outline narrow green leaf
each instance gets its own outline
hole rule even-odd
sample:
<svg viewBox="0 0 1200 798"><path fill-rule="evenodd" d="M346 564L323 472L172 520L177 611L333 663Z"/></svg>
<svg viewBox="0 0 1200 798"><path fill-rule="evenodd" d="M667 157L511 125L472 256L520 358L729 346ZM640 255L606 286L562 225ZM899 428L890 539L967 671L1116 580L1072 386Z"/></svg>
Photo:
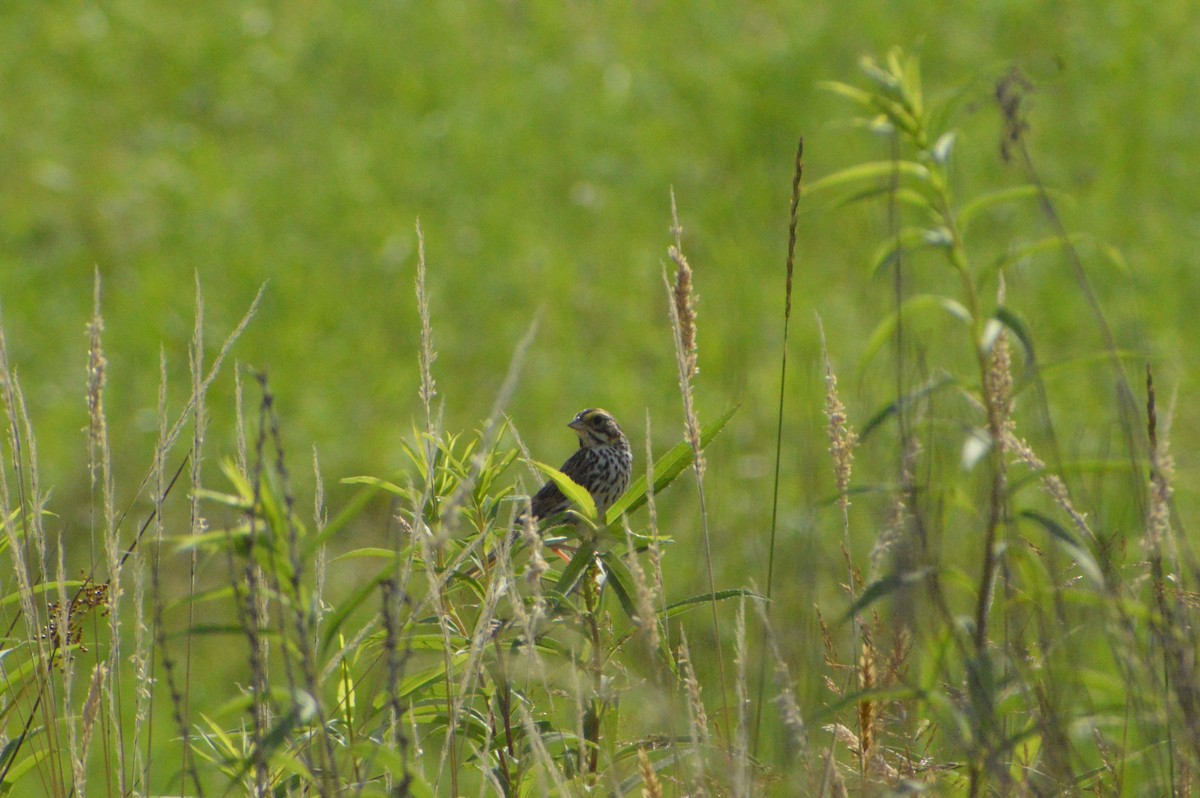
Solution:
<svg viewBox="0 0 1200 798"><path fill-rule="evenodd" d="M356 610L369 600L376 600L376 594L380 584L395 575L395 566L389 563L385 565L372 577L360 580L350 594L334 605L333 610L322 623L322 631L321 652L327 652L330 646L337 640L337 636L343 626Z"/></svg>
<svg viewBox="0 0 1200 798"><path fill-rule="evenodd" d="M928 396L945 387L957 384L956 378L948 374L941 374L900 398L888 404L871 416L863 426L859 433L860 442L865 440L869 435L885 421L894 415L900 408L905 407Z"/></svg>
<svg viewBox="0 0 1200 798"><path fill-rule="evenodd" d="M959 210L956 217L960 232L964 234L976 216L1000 205L1019 200L1039 197L1039 190L1035 185L1025 184L983 194L963 204Z"/></svg>
<svg viewBox="0 0 1200 798"><path fill-rule="evenodd" d="M558 579L556 591L565 597L572 591L590 564L597 548L593 542L584 542L578 549Z"/></svg>
<svg viewBox="0 0 1200 798"><path fill-rule="evenodd" d="M734 588L689 597L672 603L667 606L664 612L658 614L666 618L671 618L681 613L701 605L707 605L714 601L724 601L736 598L745 598L765 600L765 596L743 588Z"/></svg>
<svg viewBox="0 0 1200 798"><path fill-rule="evenodd" d="M895 161L887 160L868 162L855 165L826 176L807 185L805 191L809 196L813 193L869 180L889 179L895 174L911 177L924 182L929 180L929 169L920 163L909 161Z"/></svg>
<svg viewBox="0 0 1200 798"><path fill-rule="evenodd" d="M818 83L818 88L829 91L858 103L867 108L873 108L872 103L872 99L873 95L867 91L851 85L837 81L823 81Z"/></svg>
<svg viewBox="0 0 1200 798"><path fill-rule="evenodd" d="M1033 339L1024 320L1013 310L1002 305L995 312L994 317L1013 333L1021 344L1024 351L1027 366L1032 367L1036 362Z"/></svg>
<svg viewBox="0 0 1200 798"><path fill-rule="evenodd" d="M13 785L32 769L40 764L50 755L51 751L47 749L32 753L11 768L8 772L1 788L5 791L10 791Z"/></svg>
<svg viewBox="0 0 1200 798"><path fill-rule="evenodd" d="M692 464L694 458L692 449L688 441L682 441L657 460L654 467L654 493L659 493L678 477L684 470ZM622 515L636 510L646 502L647 485L644 473L635 479L627 492L608 509L606 525L614 522ZM740 407L735 406L701 428L701 449L705 448L723 429Z"/></svg>
<svg viewBox="0 0 1200 798"><path fill-rule="evenodd" d="M1049 517L1032 510L1020 511L1019 516L1033 521L1044 528L1052 538L1077 564L1080 570L1097 589L1106 589L1106 581L1101 567L1091 553L1071 532Z"/></svg>
<svg viewBox="0 0 1200 798"><path fill-rule="evenodd" d="M905 586L916 583L923 579L932 571L928 568L922 568L917 570L890 574L871 584L846 612L840 620L845 621L862 612L865 608Z"/></svg>
<svg viewBox="0 0 1200 798"><path fill-rule="evenodd" d="M933 207L929 195L915 189L904 187L893 187L886 184L872 184L859 191L850 193L834 202L833 207L838 208L879 198L886 198L894 201L898 204L915 208L921 211L930 211Z"/></svg>
<svg viewBox="0 0 1200 798"><path fill-rule="evenodd" d="M868 271L872 278L878 277L883 271L894 264L899 253L905 253L931 246L925 229L909 227L902 230L897 236L889 237L876 247L868 263Z"/></svg>
<svg viewBox="0 0 1200 798"><path fill-rule="evenodd" d="M360 517L363 510L369 502L381 490L388 490L382 485L370 485L365 489L358 492L343 509L338 512L336 516L317 533L306 540L302 557L306 560L317 552L320 547L333 537L340 533L352 521Z"/></svg>
<svg viewBox="0 0 1200 798"><path fill-rule="evenodd" d="M635 581L631 572L622 559L615 552L605 552L600 555L607 572L606 584L611 587L627 617L631 622L635 620L637 614L636 589Z"/></svg>
<svg viewBox="0 0 1200 798"><path fill-rule="evenodd" d="M403 679L397 686L397 697L406 698L435 683L441 683L446 672L446 664L444 659L438 661L429 668L412 674ZM461 651L454 654L451 658L451 667L456 668L464 663L471 654L467 651Z"/></svg>
<svg viewBox="0 0 1200 798"><path fill-rule="evenodd" d="M903 302L899 312L891 312L879 322L868 337L859 367L859 373L863 372L879 351L894 335L899 319L923 314L931 310L941 310L952 318L965 324L969 324L970 318L969 312L960 302L948 297L931 294L920 294L911 297Z"/></svg>
<svg viewBox="0 0 1200 798"><path fill-rule="evenodd" d="M535 461L528 461L552 480L565 496L578 510L582 516L592 521L596 521L596 511L595 502L588 491L563 473L548 465Z"/></svg>
<svg viewBox="0 0 1200 798"><path fill-rule="evenodd" d="M1056 251L1068 246L1077 246L1085 237L1077 234L1069 236L1065 239L1058 237L1048 237L1014 247L1003 255L994 260L988 267L988 274L1004 271L1021 261L1043 253Z"/></svg>

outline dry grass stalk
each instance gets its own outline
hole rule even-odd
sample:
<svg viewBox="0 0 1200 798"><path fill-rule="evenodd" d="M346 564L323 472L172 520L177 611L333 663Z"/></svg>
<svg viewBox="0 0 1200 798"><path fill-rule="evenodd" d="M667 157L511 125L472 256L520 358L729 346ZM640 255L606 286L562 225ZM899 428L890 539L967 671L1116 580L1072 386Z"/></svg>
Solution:
<svg viewBox="0 0 1200 798"><path fill-rule="evenodd" d="M1171 530L1170 505L1174 490L1175 463L1169 447L1171 413L1165 414L1160 425L1152 374L1147 367L1147 406L1150 449L1150 466L1151 482L1144 545L1149 552L1156 552L1162 544L1166 543L1172 562L1177 561L1174 537Z"/></svg>
<svg viewBox="0 0 1200 798"><path fill-rule="evenodd" d="M907 519L907 507L902 493L898 492L892 494L889 501L885 523L872 548L869 559L868 581L873 581L879 578L884 565L884 560L902 537Z"/></svg>
<svg viewBox="0 0 1200 798"><path fill-rule="evenodd" d="M100 278L97 270L94 286L93 316L88 325L87 401L89 414L89 473L93 489L97 484L98 471L106 528L106 540L112 537L115 514L113 502L113 478L111 468L111 455L103 397L107 374L107 361L102 348L103 319L100 310ZM115 566L116 562L110 553L110 566Z"/></svg>
<svg viewBox="0 0 1200 798"><path fill-rule="evenodd" d="M639 774L642 781L642 798L663 798L664 793L652 763L644 748L638 747L637 752Z"/></svg>
<svg viewBox="0 0 1200 798"><path fill-rule="evenodd" d="M82 740L80 750L79 763L81 767L86 759L95 725L95 721L100 707L108 670L104 663L98 663L94 666L87 696L84 702L81 715L82 729ZM86 783L81 774L77 779L77 785Z"/></svg>
<svg viewBox="0 0 1200 798"><path fill-rule="evenodd" d="M426 291L426 270L425 243L422 229L419 220L415 224L418 248L416 279L416 291L418 310L420 321L420 350L419 357L421 381L419 395L423 405L428 428L432 423L432 402L437 393L436 384L432 375L432 365L437 356L433 346L428 297Z"/></svg>
<svg viewBox="0 0 1200 798"><path fill-rule="evenodd" d="M472 458L470 471L463 477L450 497L443 503L441 513L441 539L452 537L456 534L460 517L459 511L472 495L486 459L486 453L491 452L504 428L499 422L509 401L517 388L525 356L535 339L540 322L540 314L533 319L515 348L502 384L480 434L480 444ZM481 542L482 536L478 536L475 543ZM464 558L469 552L463 552Z"/></svg>
<svg viewBox="0 0 1200 798"><path fill-rule="evenodd" d="M242 376L244 365L235 361L234 370L235 425L234 429L235 437L235 459L239 473L244 474L249 474L248 457L248 448L245 430L245 419L243 403L243 383Z"/></svg>
<svg viewBox="0 0 1200 798"><path fill-rule="evenodd" d="M114 500L115 494L111 447L103 400L107 363L102 346L103 319L101 313L100 277L98 270L95 277L92 320L89 326L88 377L89 435L89 468L94 489L97 464L101 475L100 486L103 511L103 540L108 576L105 588L107 593L106 612L110 643L106 659L108 672L118 674L126 657L122 647L120 602L124 592L122 586L124 557L119 535ZM116 742L112 752L116 760L115 769L123 782L128 772L126 761L126 735L123 730L126 714L119 705L119 684L115 684L110 693L110 717ZM86 728L81 754L85 754L92 730ZM98 464L92 460L98 453L100 460Z"/></svg>
<svg viewBox="0 0 1200 798"><path fill-rule="evenodd" d="M908 657L911 650L912 636L910 630L906 627L901 627L894 636L892 648L887 662L886 683L891 684L897 684L903 681L907 667Z"/></svg>
<svg viewBox="0 0 1200 798"><path fill-rule="evenodd" d="M670 628L667 622L667 599L662 569L662 553L658 538L659 536L656 498L654 488L654 461L651 443L651 419L647 410L645 439L646 447L646 503L648 519L648 531L650 538L648 549L651 569L654 579L652 590L660 599L660 610L664 619L662 632L666 637L668 649L670 645ZM656 636L658 627L656 623Z"/></svg>
<svg viewBox="0 0 1200 798"><path fill-rule="evenodd" d="M396 795L405 795L410 785L411 775L408 770L409 739L404 733L402 723L404 708L397 692L411 652L407 639L400 634L402 625L400 608L410 603L409 597L399 589L395 581L390 579L381 583L382 612L381 616L385 637L384 651L386 659L389 708L390 716L388 726L392 746L399 753L403 771L395 790Z"/></svg>
<svg viewBox="0 0 1200 798"><path fill-rule="evenodd" d="M158 566L152 567L151 594L153 598L153 627L155 634L155 646L161 656L157 657L162 668L165 682L167 686L172 719L181 740L190 740L190 725L187 719L184 695L179 687L179 679L176 660L167 646L167 634L163 616L164 612ZM183 770L191 779L198 795L201 790L199 776L192 759L186 756L182 763ZM145 778L149 780L148 770Z"/></svg>
<svg viewBox="0 0 1200 798"><path fill-rule="evenodd" d="M1007 331L1002 329L998 334L993 344L985 377L984 385L987 397L988 422L993 444L999 448L1000 454L1004 454L1006 442L1015 426L1012 417L1012 396L1011 353Z"/></svg>
<svg viewBox="0 0 1200 798"><path fill-rule="evenodd" d="M827 430L830 443L829 451L833 459L835 480L839 497L838 502L843 514L844 532L848 535L849 488L852 472L853 453L859 437L849 426L845 408L840 399L837 388L837 378L832 368L828 353L823 325L818 314L817 321L823 365L824 364L826 389L824 410L827 421Z"/></svg>
<svg viewBox="0 0 1200 798"><path fill-rule="evenodd" d="M686 633L681 631L681 641L677 651L677 666L684 685L689 711L689 726L693 744L699 748L706 746L709 739L709 721L701 695L701 688L692 665Z"/></svg>
<svg viewBox="0 0 1200 798"><path fill-rule="evenodd" d="M525 582L540 594L542 579L549 569L549 565L543 554L544 549L542 536L539 532L536 520L533 516L528 500L526 500L524 511L519 522L521 539L525 544L529 555L524 574ZM540 608L540 603L534 605Z"/></svg>
<svg viewBox="0 0 1200 798"><path fill-rule="evenodd" d="M637 556L630 527L626 522L624 526L625 531L628 557L627 562L634 581L636 614L633 619L640 633L645 639L648 651L652 653L658 648L660 641L655 604L656 595L652 586L648 583L645 571Z"/></svg>
<svg viewBox="0 0 1200 798"><path fill-rule="evenodd" d="M1170 685L1192 755L1200 759L1200 684L1196 677L1196 640L1186 607L1177 596L1171 601L1167 596L1174 591L1171 585L1177 585L1174 539L1170 518L1170 504L1173 491L1174 462L1169 450L1169 413L1160 428L1158 421L1157 403L1152 371L1148 365L1146 373L1147 407L1147 426L1150 456L1150 497L1143 543L1150 566L1150 575L1159 616L1153 624L1159 642ZM1164 541L1169 551L1170 562L1165 564L1163 555Z"/></svg>
<svg viewBox="0 0 1200 798"><path fill-rule="evenodd" d="M133 581L132 602L134 614L134 641L133 650L128 659L133 678L133 728L130 742L131 756L130 774L121 773L122 794L133 794L146 784L142 778L146 764L141 742L149 717L152 695L150 683L149 642L147 634L145 612L145 569L142 558L137 556L131 571ZM110 686L108 691L111 708L120 705L116 691Z"/></svg>
<svg viewBox="0 0 1200 798"><path fill-rule="evenodd" d="M760 620L763 624L766 638L774 667L776 686L779 692L774 701L777 706L784 725L788 732L788 738L797 753L807 751L807 730L798 704L787 664L781 652L765 607L762 602L756 602L754 606ZM831 639L827 644L832 645Z"/></svg>
<svg viewBox="0 0 1200 798"><path fill-rule="evenodd" d="M192 432L189 504L190 534L200 536L209 528L201 510L203 446L208 419L206 409L207 386L202 379L204 359L204 308L203 295L198 272L195 277L194 326L189 355L189 368L192 380L191 411ZM184 720L189 720L191 698L192 638L190 634L185 638L183 661ZM194 548L189 557L188 596L195 595L199 553ZM187 604L187 629L195 628L195 605L190 600ZM261 763L259 784L265 787L266 773L265 763ZM267 677L263 675L262 696L267 694ZM191 750L184 750L183 755L185 762L193 757ZM267 643L261 640L264 650Z"/></svg>
<svg viewBox="0 0 1200 798"><path fill-rule="evenodd" d="M426 600L434 610L442 637L442 653L445 672L444 682L446 688L445 707L451 730L453 729L457 699L454 693L454 685L451 675L454 671L452 659L455 650L454 639L457 630L449 609L450 604L445 589L445 578L440 578L434 565L439 559L434 546L434 534L424 521L421 509L426 500L423 495L413 510L415 550L420 552L420 558L427 565L424 569L428 582L428 594ZM457 783L456 736L451 732L444 743L438 769L439 783L449 758L450 777L452 783L451 794L458 794Z"/></svg>
<svg viewBox="0 0 1200 798"><path fill-rule="evenodd" d="M1015 430L1010 429L1005 431L1005 450L1012 453L1015 458L1029 469L1040 474L1039 482L1043 490L1067 515L1080 533L1094 542L1096 538L1088 523L1086 514L1078 510L1074 504L1064 481L1056 474L1046 472L1046 465L1033 450L1029 443L1015 434Z"/></svg>
<svg viewBox="0 0 1200 798"><path fill-rule="evenodd" d="M695 299L693 292L691 267L682 251L682 228L679 222L675 197L672 189L671 196L672 226L671 231L675 243L668 248L669 257L676 265L675 281L672 292L674 314L677 321L677 332L683 364L681 369L684 380L690 381L698 373L697 356Z"/></svg>
<svg viewBox="0 0 1200 798"><path fill-rule="evenodd" d="M1122 795L1120 775L1123 771L1124 754L1120 752L1115 751L1106 739L1102 731L1094 727L1092 731L1094 741L1096 745L1095 749L1099 756L1103 770L1110 780L1107 786L1103 784L1098 773L1096 783L1098 794L1109 795ZM1101 792L1099 788L1107 788Z"/></svg>
<svg viewBox="0 0 1200 798"><path fill-rule="evenodd" d="M1008 491L1007 464L1004 456L1006 441L1014 426L1011 418L1012 400L1011 361L1007 333L1002 327L997 333L983 368L982 380L988 432L993 447L992 456L993 469L986 530L984 534L984 556L975 612L974 646L977 653L982 653L988 644L989 622L999 571L1002 548L999 537L1004 530L1008 517ZM1004 283L1000 283L1000 303L1003 303Z"/></svg>
<svg viewBox="0 0 1200 798"><path fill-rule="evenodd" d="M43 625L42 616L33 599L33 584L44 580L47 570L46 537L42 523L43 515L42 498L38 484L36 447L23 393L17 375L10 369L5 335L0 327L0 390L7 419L10 460L15 479L16 502L14 504L6 470L0 467L0 500L5 508L17 507L16 512L0 512L0 520L7 540L20 609L29 629L35 629ZM35 577L30 571L31 549L37 551L41 576ZM41 659L47 662L50 646L34 633ZM6 774L12 763L12 759L1 775ZM59 597L65 602L65 591Z"/></svg>
<svg viewBox="0 0 1200 798"><path fill-rule="evenodd" d="M193 380L193 390L191 396L165 436L160 439L159 446L165 453L173 449L184 429L193 418L195 402L202 394L206 392L219 373L220 369L233 346L256 313L264 295L266 287L265 282L259 289L250 306L235 328L225 339L203 378L198 381Z"/></svg>
<svg viewBox="0 0 1200 798"><path fill-rule="evenodd" d="M692 380L698 371L697 358L694 303L691 269L681 250L682 229L679 223L677 209L672 190L672 233L676 242L667 251L677 267L675 286L667 285L671 299L668 306L674 337L680 390L684 408L686 438L692 450L704 549L704 560L710 594L715 597L709 602L722 708L722 718L729 723L729 709L726 687L727 683L716 600L716 586L704 478L706 463L702 443L701 428L695 407Z"/></svg>
<svg viewBox="0 0 1200 798"><path fill-rule="evenodd" d="M745 596L741 597L735 617L735 650L734 655L735 675L736 719L737 723L734 738L734 776L732 790L733 796L749 796L751 792L749 773L749 732L747 715L749 706L748 684L746 667L747 661L745 613Z"/></svg>
<svg viewBox="0 0 1200 798"><path fill-rule="evenodd" d="M840 664L837 654L836 647L832 631L824 618L819 606L814 606L814 610L818 621L818 627L821 633L824 651L825 664L832 669L841 669L845 667ZM840 695L840 690L837 691Z"/></svg>
<svg viewBox="0 0 1200 798"><path fill-rule="evenodd" d="M532 771L536 774L539 789L533 794L544 795L561 795L570 794L556 764L545 743L526 702L521 702L517 704L526 742L532 754L529 758Z"/></svg>
<svg viewBox="0 0 1200 798"><path fill-rule="evenodd" d="M859 662L859 685L864 697L859 700L858 705L859 738L860 744L860 762L863 772L867 770L868 764L873 756L877 737L876 730L876 722L878 718L878 705L868 694L877 687L876 658L873 644L869 637L864 637L861 656Z"/></svg>
<svg viewBox="0 0 1200 798"><path fill-rule="evenodd" d="M312 600L313 622L312 635L314 640L319 640L321 621L331 608L324 601L327 573L327 546L321 545L315 554L314 568L314 592ZM314 497L314 534L319 536L328 523L323 480L321 473L317 449L314 443L313 447Z"/></svg>
<svg viewBox="0 0 1200 798"><path fill-rule="evenodd" d="M833 755L832 745L826 751L826 758L825 777L819 794L823 796L830 793L834 798L848 798L848 791Z"/></svg>
<svg viewBox="0 0 1200 798"><path fill-rule="evenodd" d="M698 373L698 354L696 338L696 322L695 301L691 267L682 251L681 237L682 229L679 222L673 190L671 194L672 212L672 233L675 243L668 247L668 255L676 266L674 285L668 283L667 287L671 300L668 305L674 335L680 388L685 408L685 431L695 457L694 466L698 474L702 475L705 467L701 445L700 427L694 405L692 381Z"/></svg>

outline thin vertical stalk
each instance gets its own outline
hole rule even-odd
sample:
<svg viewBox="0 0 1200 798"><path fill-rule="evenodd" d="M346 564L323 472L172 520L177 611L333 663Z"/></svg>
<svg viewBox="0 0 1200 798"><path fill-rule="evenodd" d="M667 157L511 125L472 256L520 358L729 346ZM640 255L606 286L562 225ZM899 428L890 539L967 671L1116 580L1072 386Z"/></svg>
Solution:
<svg viewBox="0 0 1200 798"><path fill-rule="evenodd" d="M800 137L794 163L789 221L789 232L786 262L785 303L780 360L780 371L770 529L768 549L768 569L765 590L766 601L765 610L768 621L771 608L777 532L783 425L786 389L787 353L793 290L793 281L798 220L798 207L803 169L804 138ZM765 692L768 657L762 656L760 660L755 716L753 728L751 751L753 755L757 755ZM764 630L764 648L767 634Z"/></svg>

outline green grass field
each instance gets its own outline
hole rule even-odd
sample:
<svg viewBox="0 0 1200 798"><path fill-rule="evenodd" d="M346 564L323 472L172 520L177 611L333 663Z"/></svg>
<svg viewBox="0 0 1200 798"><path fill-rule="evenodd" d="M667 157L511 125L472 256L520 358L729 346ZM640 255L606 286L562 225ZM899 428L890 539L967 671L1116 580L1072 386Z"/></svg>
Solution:
<svg viewBox="0 0 1200 798"><path fill-rule="evenodd" d="M1196 514L1194 388L1200 195L1195 186L1199 17L1188 5L989 3L951 12L936 4L641 4L157 4L130 2L0 9L0 318L4 339L3 724L0 787L14 795L124 794L881 795L915 787L941 794L1188 794L1200 759L1200 684L1194 676L1197 566L1187 533ZM622 421L642 470L648 445L671 486L601 534L570 563L540 563L534 534L503 550L520 497L543 479L522 457L557 466L575 446L565 423L584 406L605 406ZM665 275L674 281L672 191L696 293L698 373L689 382L706 468L693 470ZM795 219L789 217L796 145L804 137L804 171ZM424 237L426 306L417 301L418 221ZM221 346L263 289L256 311L227 353ZM189 409L195 383L223 355L221 368ZM786 289L790 221L797 233L790 301ZM165 448L162 433L179 417L180 438Z"/></svg>

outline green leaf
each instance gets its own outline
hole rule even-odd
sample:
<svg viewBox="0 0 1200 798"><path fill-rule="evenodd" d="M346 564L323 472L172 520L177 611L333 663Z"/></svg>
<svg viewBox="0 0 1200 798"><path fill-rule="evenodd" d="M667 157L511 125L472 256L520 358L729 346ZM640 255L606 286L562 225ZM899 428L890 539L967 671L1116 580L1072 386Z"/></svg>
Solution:
<svg viewBox="0 0 1200 798"><path fill-rule="evenodd" d="M860 104L867 108L872 108L872 99L873 95L869 92L852 85L836 81L823 81L818 83L818 87L851 100Z"/></svg>
<svg viewBox="0 0 1200 798"><path fill-rule="evenodd" d="M357 580L352 592L334 605L333 610L322 624L321 652L327 652L330 646L334 644L342 627L357 609L369 600L374 600L380 584L393 576L396 570L394 564L385 564L373 577Z"/></svg>
<svg viewBox="0 0 1200 798"><path fill-rule="evenodd" d="M595 544L589 541L584 543L579 547L559 578L557 583L556 592L565 597L573 590L577 583L591 563L596 550Z"/></svg>
<svg viewBox="0 0 1200 798"><path fill-rule="evenodd" d="M597 513L594 500L588 491L563 473L548 465L535 461L528 461L552 480L570 502L579 510L581 515L591 521L595 521Z"/></svg>
<svg viewBox="0 0 1200 798"><path fill-rule="evenodd" d="M898 410L926 397L945 387L957 384L956 378L949 374L942 374L936 378L928 381L899 399L888 404L869 418L860 431L859 436L860 442L865 440L868 436L886 420L896 414Z"/></svg>
<svg viewBox="0 0 1200 798"><path fill-rule="evenodd" d="M916 570L890 574L871 584L846 612L840 620L845 621L859 614L866 608L877 601L904 587L918 582L926 577L933 569L927 568L921 568Z"/></svg>
<svg viewBox="0 0 1200 798"><path fill-rule="evenodd" d="M339 533L353 520L357 518L368 503L382 489L387 489L380 485L371 485L366 489L358 492L351 500L332 520L310 537L305 540L302 559L307 560L317 552L326 542Z"/></svg>
<svg viewBox="0 0 1200 798"><path fill-rule="evenodd" d="M988 267L987 274L1004 271L1019 262L1043 253L1056 251L1071 246L1077 246L1087 238L1078 234L1063 237L1048 237L1014 247L1003 255L995 259Z"/></svg>
<svg viewBox="0 0 1200 798"><path fill-rule="evenodd" d="M736 598L745 598L766 600L764 595L742 588L734 588L689 597L672 603L667 606L664 612L658 613L665 618L672 618L699 605L706 605L716 601L724 601Z"/></svg>
<svg viewBox="0 0 1200 798"><path fill-rule="evenodd" d="M1023 199L1039 197L1039 191L1036 186L1028 184L1022 185L986 193L963 204L959 210L956 218L961 234L965 234L970 224L976 216L983 212L1003 204Z"/></svg>
<svg viewBox="0 0 1200 798"><path fill-rule="evenodd" d="M654 466L654 493L658 494L680 475L688 467L693 463L694 457L691 445L686 441L682 441L657 460ZM606 525L614 522L622 515L636 510L646 502L647 484L645 474L641 474L633 483L623 496L610 507L607 514ZM701 429L701 449L705 448L723 429L740 407L735 406Z"/></svg>
<svg viewBox="0 0 1200 798"><path fill-rule="evenodd" d="M894 264L899 253L906 253L920 249L943 245L940 240L936 241L931 237L928 229L909 227L901 231L897 236L889 237L876 247L869 261L869 272L872 277L878 277L885 269Z"/></svg>
<svg viewBox="0 0 1200 798"><path fill-rule="evenodd" d="M1026 365L1032 367L1036 361L1032 337L1024 320L1014 311L1009 308L1002 306L996 309L994 317L1013 333L1021 344L1026 356Z"/></svg>
<svg viewBox="0 0 1200 798"><path fill-rule="evenodd" d="M635 581L631 572L622 559L615 552L604 552L600 557L605 566L607 573L606 584L611 587L627 617L633 622L637 616L636 588Z"/></svg>
<svg viewBox="0 0 1200 798"><path fill-rule="evenodd" d="M952 318L965 324L970 324L970 313L960 302L948 297L931 294L920 294L911 297L903 302L899 311L890 313L879 322L868 337L858 372L862 373L885 343L893 337L899 320L912 315L919 315L931 310L941 310Z"/></svg>
<svg viewBox="0 0 1200 798"><path fill-rule="evenodd" d="M6 793L11 791L13 785L22 777L48 757L51 752L47 749L32 753L11 768L8 772L1 788Z"/></svg>
<svg viewBox="0 0 1200 798"><path fill-rule="evenodd" d="M1073 559L1084 575L1099 590L1107 590L1106 581L1101 567L1088 549L1081 543L1065 528L1049 517L1032 510L1024 510L1019 513L1020 517L1029 519L1043 527L1060 547Z"/></svg>
<svg viewBox="0 0 1200 798"><path fill-rule="evenodd" d="M407 698L434 684L440 683L446 675L446 659L441 659L430 667L412 674L403 679L397 686L397 696L402 699ZM459 651L450 658L451 668L456 668L466 662L470 655L470 651ZM377 697L376 701L382 700Z"/></svg>
<svg viewBox="0 0 1200 798"><path fill-rule="evenodd" d="M855 165L826 176L806 186L805 193L811 195L812 193L870 180L891 179L893 175L908 176L927 183L930 176L929 168L917 162L897 160L867 162Z"/></svg>
<svg viewBox="0 0 1200 798"><path fill-rule="evenodd" d="M905 187L894 187L884 184L875 184L867 187L862 190L848 194L834 203L833 207L838 208L882 197L893 200L898 204L912 207L922 211L932 211L934 207L928 195L914 189Z"/></svg>

